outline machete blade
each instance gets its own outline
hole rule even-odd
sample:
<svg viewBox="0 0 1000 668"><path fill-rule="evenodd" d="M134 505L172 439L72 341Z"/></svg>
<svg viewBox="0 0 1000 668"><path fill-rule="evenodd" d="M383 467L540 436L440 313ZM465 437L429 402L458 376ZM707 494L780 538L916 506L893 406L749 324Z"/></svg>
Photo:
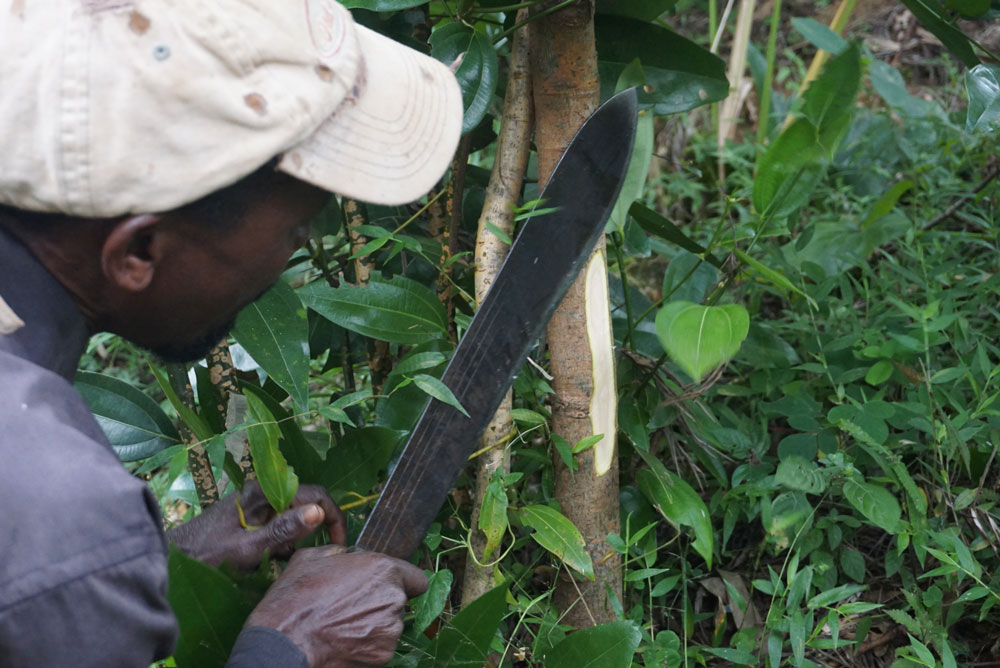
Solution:
<svg viewBox="0 0 1000 668"><path fill-rule="evenodd" d="M528 218L440 380L458 397L470 418L448 404L432 399L426 407L357 540L356 548L379 552L406 559L415 552L515 376L567 290L588 259L618 198L633 148L637 118L636 91L628 89L607 101L582 125L558 163L540 197L540 206L553 211Z"/></svg>

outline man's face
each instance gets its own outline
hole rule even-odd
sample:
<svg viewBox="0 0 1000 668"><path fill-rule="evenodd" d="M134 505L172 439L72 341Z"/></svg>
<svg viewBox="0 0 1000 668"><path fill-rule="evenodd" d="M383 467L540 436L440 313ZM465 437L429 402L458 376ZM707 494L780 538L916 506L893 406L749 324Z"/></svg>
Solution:
<svg viewBox="0 0 1000 668"><path fill-rule="evenodd" d="M163 222L167 236L160 242L170 246L157 266L153 280L148 289L136 294L122 295L115 312L115 322L108 322L108 328L145 347L169 361L188 361L202 358L230 329L239 311L267 290L280 276L291 254L307 240L310 221L329 199L328 192L289 177L276 173L266 186L253 194L244 214L232 223L219 225L191 219L190 215L177 212L167 215Z"/></svg>

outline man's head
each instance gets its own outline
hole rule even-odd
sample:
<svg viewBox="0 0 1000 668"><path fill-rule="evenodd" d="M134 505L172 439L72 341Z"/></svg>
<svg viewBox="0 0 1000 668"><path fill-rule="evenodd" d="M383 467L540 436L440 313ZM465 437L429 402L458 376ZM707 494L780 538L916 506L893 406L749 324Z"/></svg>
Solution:
<svg viewBox="0 0 1000 668"><path fill-rule="evenodd" d="M237 313L276 281L292 252L307 239L309 221L330 198L327 192L277 171L272 162L233 185L165 214L143 214L94 219L0 208L0 224L22 240L73 295L93 331L113 331L174 362L202 358L229 330Z"/></svg>
<svg viewBox="0 0 1000 668"><path fill-rule="evenodd" d="M0 125L9 129L0 135L0 223L20 237L72 293L93 328L114 331L170 358L191 357L216 341L241 308L271 285L304 235L304 226L332 192L375 203L398 204L417 199L433 186L448 166L462 129L462 98L455 78L443 64L353 23L350 13L332 0L221 0L187 3L182 12L169 0L58 0L23 4L0 16Z"/></svg>

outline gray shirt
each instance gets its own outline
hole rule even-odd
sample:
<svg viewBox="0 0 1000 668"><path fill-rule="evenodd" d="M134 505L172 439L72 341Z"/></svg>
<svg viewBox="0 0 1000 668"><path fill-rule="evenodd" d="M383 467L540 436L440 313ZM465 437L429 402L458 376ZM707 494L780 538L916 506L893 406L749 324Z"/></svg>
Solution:
<svg viewBox="0 0 1000 668"><path fill-rule="evenodd" d="M88 339L87 325L69 294L26 249L0 228L0 295L26 325L0 338L0 667L143 667L172 653L178 628L166 598L167 576L166 544L156 500L144 483L126 472L82 398L70 384ZM305 666L305 655L281 633L260 630L242 634L228 666Z"/></svg>

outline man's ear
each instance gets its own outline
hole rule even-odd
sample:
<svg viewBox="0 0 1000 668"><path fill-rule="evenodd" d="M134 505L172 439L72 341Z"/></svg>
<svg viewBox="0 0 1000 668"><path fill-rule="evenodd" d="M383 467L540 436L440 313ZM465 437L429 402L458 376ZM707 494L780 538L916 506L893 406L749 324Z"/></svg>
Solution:
<svg viewBox="0 0 1000 668"><path fill-rule="evenodd" d="M163 258L164 233L160 227L163 217L156 214L139 214L125 217L116 223L104 241L101 257L103 273L108 280L122 289L131 292L141 292L151 284L158 264Z"/></svg>

